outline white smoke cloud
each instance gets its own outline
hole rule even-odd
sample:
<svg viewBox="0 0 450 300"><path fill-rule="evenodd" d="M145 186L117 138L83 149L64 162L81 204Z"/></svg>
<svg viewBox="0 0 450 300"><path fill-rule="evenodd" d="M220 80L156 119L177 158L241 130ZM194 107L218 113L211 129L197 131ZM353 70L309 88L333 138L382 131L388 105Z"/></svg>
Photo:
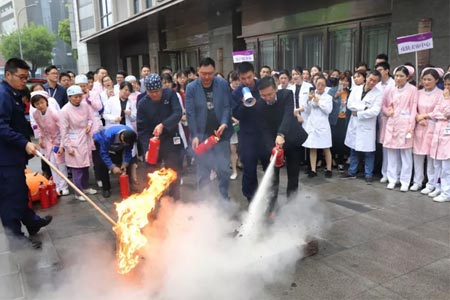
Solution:
<svg viewBox="0 0 450 300"><path fill-rule="evenodd" d="M173 202L163 198L156 219L146 228L145 233L149 241L142 253L143 258L137 268L128 276L117 275L114 252L105 241L95 241L82 245L78 253L73 252L73 260L78 262L62 270L57 290L53 293L46 287L39 295L38 299L131 299L190 300L269 299L266 290L269 285L280 283L289 285L292 281L297 261L303 256L302 247L308 237L320 235L324 222L325 214L317 201L300 197L288 202L283 198L279 199L281 206L272 225L260 224L258 236L251 238L235 234L235 230L241 227L241 219L246 219L244 215L239 216L238 208L230 204L225 205L211 199L195 203Z"/></svg>

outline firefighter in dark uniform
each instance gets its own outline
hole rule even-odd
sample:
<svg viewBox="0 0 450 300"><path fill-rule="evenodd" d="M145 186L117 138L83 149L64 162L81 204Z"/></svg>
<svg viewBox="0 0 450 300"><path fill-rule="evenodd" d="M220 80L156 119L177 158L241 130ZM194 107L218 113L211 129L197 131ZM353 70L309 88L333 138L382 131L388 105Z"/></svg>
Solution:
<svg viewBox="0 0 450 300"><path fill-rule="evenodd" d="M180 179L182 167L182 158L183 142L180 135L178 125L182 116L182 109L178 98L176 94L172 89L166 88L162 88L162 82L160 76L156 74L150 74L144 80L146 91L146 95L139 102L137 108L137 124L138 140L143 150L148 151L149 139L158 134L160 141L160 146L158 160L164 163L165 168L170 168L176 171L178 175L176 181L172 183L169 189L169 196L173 197L175 200L180 199ZM143 184L147 185L148 177L145 175L155 169L145 162L143 168L138 168L139 178L144 180Z"/></svg>
<svg viewBox="0 0 450 300"><path fill-rule="evenodd" d="M21 223L26 227L29 235L33 236L39 231L41 227L48 225L51 221L53 217L49 216L43 218L39 217L33 210L28 207L28 189L24 171L29 158L38 150L38 146L30 142L28 131L28 124L25 118L24 111L25 108L20 91L24 89L29 75L30 68L24 60L13 58L6 62L5 69L5 78L0 84L0 216L6 232L9 236L17 237L11 241L30 241L34 248L40 248L41 242L36 240L32 240L25 237L21 229Z"/></svg>

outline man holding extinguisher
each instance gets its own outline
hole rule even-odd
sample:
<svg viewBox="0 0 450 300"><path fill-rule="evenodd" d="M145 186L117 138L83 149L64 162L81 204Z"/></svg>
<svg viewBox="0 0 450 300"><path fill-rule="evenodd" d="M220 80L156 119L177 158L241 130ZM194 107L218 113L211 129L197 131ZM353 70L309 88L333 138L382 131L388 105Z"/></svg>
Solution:
<svg viewBox="0 0 450 300"><path fill-rule="evenodd" d="M146 95L139 101L137 109L137 124L138 140L142 148L146 152L149 148L149 142L151 138L158 137L160 143L156 164L163 163L166 168L170 168L176 171L178 175L176 181L171 184L168 194L176 200L180 199L180 178L182 167L182 158L181 153L184 147L179 131L178 123L180 122L182 115L182 108L175 92L169 88L163 88L161 79L158 74L151 74L144 78L144 83L146 90ZM146 187L148 183L147 173L154 171L156 165L150 165L153 161L148 162L146 159L143 168L138 169L139 175L138 177L143 180L142 184ZM147 153L146 157L155 157L156 153ZM156 151L152 149L149 151Z"/></svg>
<svg viewBox="0 0 450 300"><path fill-rule="evenodd" d="M108 170L110 170L113 174L118 175L123 173L132 174L131 169L136 162L136 158L132 158L132 149L137 140L137 136L131 127L124 125L113 125L107 129L103 129L93 135L96 150L93 156L94 165L102 182L103 197L107 199L111 195L110 191L111 187ZM133 183L137 178L130 178Z"/></svg>

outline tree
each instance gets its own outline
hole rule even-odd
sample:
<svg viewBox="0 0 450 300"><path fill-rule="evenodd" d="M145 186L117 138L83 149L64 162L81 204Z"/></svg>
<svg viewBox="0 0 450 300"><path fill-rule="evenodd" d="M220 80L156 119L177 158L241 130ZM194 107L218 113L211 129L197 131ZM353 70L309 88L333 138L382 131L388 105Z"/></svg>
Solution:
<svg viewBox="0 0 450 300"><path fill-rule="evenodd" d="M31 63L31 73L33 78L38 67L43 67L48 65L52 58L52 52L53 48L56 44L55 36L44 26L35 26L33 23L28 26L21 29L21 40L23 56L23 59ZM9 34L1 36L0 45L0 51L5 58L7 59L20 56L19 45L18 30Z"/></svg>
<svg viewBox="0 0 450 300"><path fill-rule="evenodd" d="M70 47L71 47L71 42L70 27L69 18L62 20L58 23L58 37L65 43Z"/></svg>

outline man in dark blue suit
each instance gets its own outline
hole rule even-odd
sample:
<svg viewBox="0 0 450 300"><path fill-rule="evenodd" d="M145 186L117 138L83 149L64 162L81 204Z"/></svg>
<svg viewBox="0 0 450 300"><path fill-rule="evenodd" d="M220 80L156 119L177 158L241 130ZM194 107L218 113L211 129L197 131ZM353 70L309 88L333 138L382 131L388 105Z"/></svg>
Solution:
<svg viewBox="0 0 450 300"><path fill-rule="evenodd" d="M192 147L194 149L211 135L215 134L220 136L220 142L213 148L207 152L196 157L197 164L198 168L197 173L197 183L199 188L203 187L210 181L209 176L211 170L216 170L218 179L220 193L223 199L229 199L228 191L230 172L230 138L233 132L231 120L231 95L228 82L219 77L215 76L215 62L210 58L205 58L201 60L198 72L199 77L187 86L185 99L187 120L190 132Z"/></svg>
<svg viewBox="0 0 450 300"><path fill-rule="evenodd" d="M0 217L7 234L16 238L11 241L23 240L27 242L29 239L25 238L21 229L21 223L23 223L27 229L30 236L34 235L39 231L41 227L48 225L52 219L51 215L41 219L33 210L28 207L28 189L24 171L28 162L29 157L38 151L38 146L30 142L28 134L28 124L24 114L25 105L22 101L21 91L25 88L29 75L29 67L25 61L15 58L7 60L5 67L5 78L0 84ZM31 241L33 248L38 248L42 245L40 241Z"/></svg>
<svg viewBox="0 0 450 300"><path fill-rule="evenodd" d="M268 158L263 150L263 145L261 137L262 134L260 125L261 119L255 107L261 101L258 88L259 82L255 77L254 68L252 64L248 62L243 62L238 67L239 79L241 83L239 87L234 90L232 96L232 108L233 117L239 120L240 128L238 135L239 139L239 149L240 159L244 166L242 181L242 193L250 202L256 191L258 185L257 174L257 167L259 160L265 167L268 163ZM251 107L244 106L243 97L242 89L248 86L256 102L255 106Z"/></svg>

